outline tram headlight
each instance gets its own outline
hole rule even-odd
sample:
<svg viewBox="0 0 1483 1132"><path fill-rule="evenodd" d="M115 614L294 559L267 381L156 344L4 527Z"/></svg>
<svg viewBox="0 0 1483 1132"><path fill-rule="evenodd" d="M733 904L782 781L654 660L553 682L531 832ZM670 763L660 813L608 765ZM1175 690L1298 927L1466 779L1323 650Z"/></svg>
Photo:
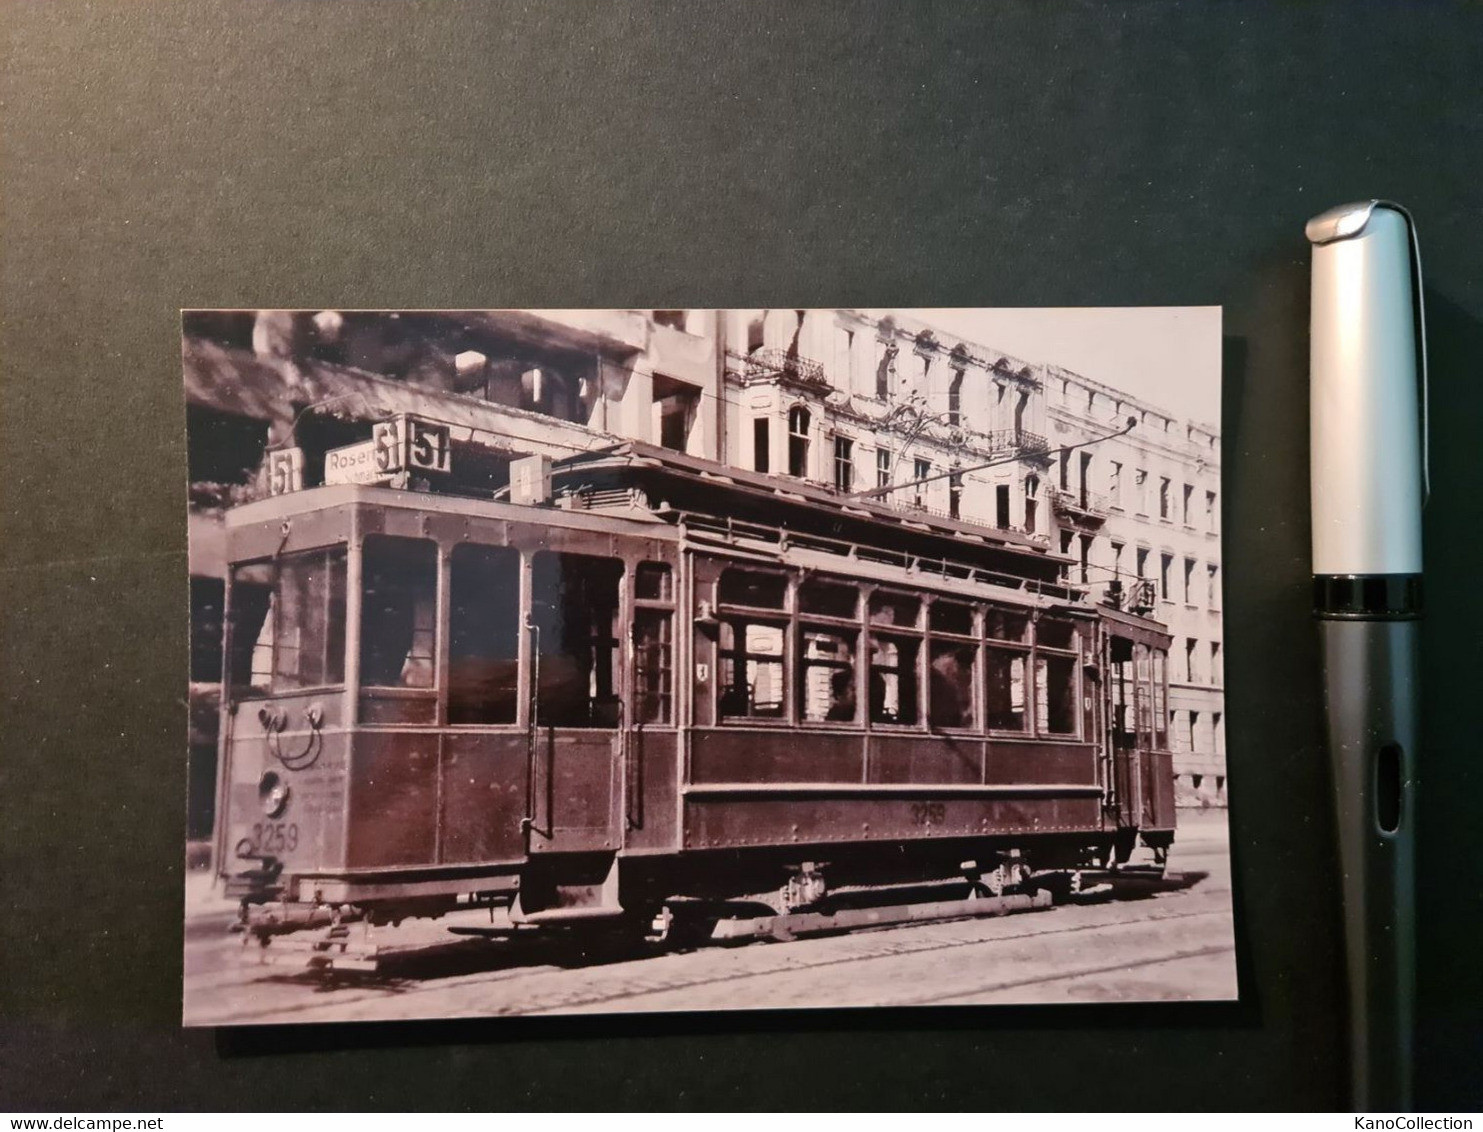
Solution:
<svg viewBox="0 0 1483 1132"><path fill-rule="evenodd" d="M281 816L286 809L290 794L290 787L272 770L263 774L259 784L259 797L262 810L265 816L270 819L275 819Z"/></svg>

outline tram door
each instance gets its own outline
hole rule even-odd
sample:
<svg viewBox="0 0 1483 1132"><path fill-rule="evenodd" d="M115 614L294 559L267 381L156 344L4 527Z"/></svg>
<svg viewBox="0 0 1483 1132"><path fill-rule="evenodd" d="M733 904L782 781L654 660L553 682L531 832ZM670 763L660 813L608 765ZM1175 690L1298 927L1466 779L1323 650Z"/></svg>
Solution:
<svg viewBox="0 0 1483 1132"><path fill-rule="evenodd" d="M616 558L541 550L532 558L529 642L532 674L528 715L532 790L529 847L530 853L612 851L619 846L618 804L625 723L622 632L624 564Z"/></svg>
<svg viewBox="0 0 1483 1132"><path fill-rule="evenodd" d="M1168 763L1165 652L1149 645L1113 635L1109 639L1109 679L1107 683L1107 736L1111 769L1112 807L1117 826L1124 829L1161 827L1171 823L1172 815L1164 812L1170 807L1155 777Z"/></svg>
<svg viewBox="0 0 1483 1132"><path fill-rule="evenodd" d="M1145 804L1141 757L1151 741L1151 706L1148 695L1148 646L1113 635L1109 640L1109 668L1107 718L1107 733L1111 770L1112 804L1118 828L1135 828L1143 824Z"/></svg>

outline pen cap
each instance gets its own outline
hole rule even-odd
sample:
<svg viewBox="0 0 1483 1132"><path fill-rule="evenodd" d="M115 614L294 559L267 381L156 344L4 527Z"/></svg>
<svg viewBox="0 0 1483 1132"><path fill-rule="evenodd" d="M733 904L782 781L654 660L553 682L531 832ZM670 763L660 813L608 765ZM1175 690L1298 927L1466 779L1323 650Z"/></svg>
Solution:
<svg viewBox="0 0 1483 1132"><path fill-rule="evenodd" d="M1413 277L1414 249L1410 219L1395 207L1371 201L1330 210L1309 222L1306 233L1313 244L1311 322L1311 475L1314 575L1393 575L1421 573L1422 444L1418 363L1419 328L1416 314L1420 280Z"/></svg>

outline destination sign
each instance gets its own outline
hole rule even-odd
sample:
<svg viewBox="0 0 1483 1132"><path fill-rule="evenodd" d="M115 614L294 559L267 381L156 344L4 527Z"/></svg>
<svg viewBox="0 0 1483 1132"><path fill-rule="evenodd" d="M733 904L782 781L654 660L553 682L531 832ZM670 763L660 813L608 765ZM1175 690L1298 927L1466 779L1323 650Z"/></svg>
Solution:
<svg viewBox="0 0 1483 1132"><path fill-rule="evenodd" d="M326 451L324 467L324 481L325 485L342 484L368 484L383 483L390 479L390 473L384 472L378 468L376 443L374 439Z"/></svg>

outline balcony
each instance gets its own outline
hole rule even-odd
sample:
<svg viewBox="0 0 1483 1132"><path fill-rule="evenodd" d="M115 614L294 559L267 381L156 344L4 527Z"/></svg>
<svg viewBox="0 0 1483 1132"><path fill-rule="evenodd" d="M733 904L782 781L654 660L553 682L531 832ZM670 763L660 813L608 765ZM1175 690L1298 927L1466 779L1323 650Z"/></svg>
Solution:
<svg viewBox="0 0 1483 1132"><path fill-rule="evenodd" d="M830 387L823 364L778 348L757 349L749 354L728 353L728 368L742 378L745 383L778 381L826 392Z"/></svg>
<svg viewBox="0 0 1483 1132"><path fill-rule="evenodd" d="M1076 526L1093 529L1100 528L1108 514L1110 502L1106 496L1085 489L1071 490L1052 487L1049 492L1053 511L1058 517Z"/></svg>

